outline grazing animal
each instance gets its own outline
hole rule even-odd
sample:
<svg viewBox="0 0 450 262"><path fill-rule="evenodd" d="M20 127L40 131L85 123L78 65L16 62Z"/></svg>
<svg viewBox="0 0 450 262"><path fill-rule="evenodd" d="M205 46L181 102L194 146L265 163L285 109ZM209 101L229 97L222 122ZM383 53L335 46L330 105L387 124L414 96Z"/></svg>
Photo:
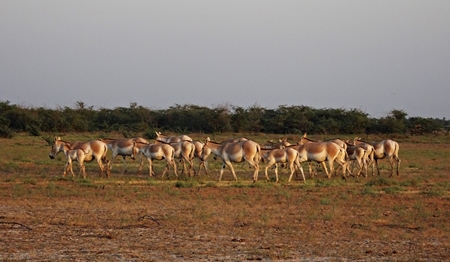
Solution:
<svg viewBox="0 0 450 262"><path fill-rule="evenodd" d="M337 144L345 149L347 149L347 143L343 140L339 138L330 139L325 141L319 141L313 140L307 137L307 133L304 133L304 134L301 139L301 141L303 141L303 143L310 141L308 142L333 142Z"/></svg>
<svg viewBox="0 0 450 262"><path fill-rule="evenodd" d="M186 135L173 136L169 136L165 135L160 132L155 132L157 137L156 136L156 140L163 141L169 143L174 142L189 141L193 141L193 139Z"/></svg>
<svg viewBox="0 0 450 262"><path fill-rule="evenodd" d="M207 164L207 159L208 157L211 153L211 149L209 148L204 148L205 143L197 140L195 140L191 143L193 143L195 149L194 150L194 156L198 158L200 160L199 167L198 171L196 172L197 176L200 172L202 167L204 167L205 173L207 175L208 175Z"/></svg>
<svg viewBox="0 0 450 262"><path fill-rule="evenodd" d="M289 148L275 149L269 150L265 149L261 149L262 154L262 160L266 159L269 161L265 168L265 175L267 180L269 181L268 170L270 167L275 165L275 169L276 181L277 183L279 181L278 172L278 163L287 163L289 167L291 172L289 177L288 182L290 182L295 171L297 167L300 169L303 177L303 181L306 182L303 170L299 160L299 151L293 148L287 147Z"/></svg>
<svg viewBox="0 0 450 262"><path fill-rule="evenodd" d="M149 176L155 175L152 164L153 164L153 160L166 160L166 165L161 177L164 177L165 174L169 172L171 166L172 167L177 178L178 176L177 169L175 161L174 162L175 149L171 146L167 144L148 144L137 142L133 142L132 156L134 157L141 152L147 159L149 164Z"/></svg>
<svg viewBox="0 0 450 262"><path fill-rule="evenodd" d="M59 152L64 152L64 147L66 146L72 150L80 149L87 152L82 160L80 159L76 160L80 163L80 167L84 165L84 162L88 162L96 160L100 168L100 175L101 177L104 171L109 178L109 162L106 157L108 149L107 145L103 142L98 140L94 140L85 142L69 142L61 140L60 137L55 137L53 146L49 155L50 159L54 159ZM85 179L86 175L84 172L83 176ZM106 166L102 164L105 162Z"/></svg>
<svg viewBox="0 0 450 262"><path fill-rule="evenodd" d="M291 146L298 150L300 154L300 162L313 161L321 164L326 173L329 179L334 170L334 162L338 163L343 169L342 177L347 180L346 171L349 171L350 176L351 174L347 164L348 156L346 150L342 147L333 142L311 142L307 140L301 139L297 145ZM331 172L328 172L325 162L327 160ZM312 175L311 167L310 165L310 172Z"/></svg>
<svg viewBox="0 0 450 262"><path fill-rule="evenodd" d="M116 157L119 155L123 157L123 161L124 167L123 173L127 173L128 169L126 162L126 156L130 156L133 160L135 158L133 157L132 156L132 152L133 142L138 142L142 143L149 144L149 143L146 139L139 137L135 138L126 138L118 139L104 138L100 140L106 143L109 149L112 153L112 157L110 165L110 169L112 169L112 166ZM143 163L143 157L141 157L140 160L139 168L138 169L138 173L140 173L142 169Z"/></svg>
<svg viewBox="0 0 450 262"><path fill-rule="evenodd" d="M373 154L375 166L377 170L378 175L380 175L380 172L378 164L378 160L385 159L383 158L388 158L389 162L391 166L391 173L389 177L393 177L394 167L395 166L397 177L399 174L399 168L401 160L399 158L399 144L395 141L389 139L370 143L374 149L374 156ZM355 139L355 143L361 142L368 143L363 141L359 139ZM373 173L373 165L372 167L372 175Z"/></svg>
<svg viewBox="0 0 450 262"><path fill-rule="evenodd" d="M306 134L305 132L300 141L300 143L315 142L332 142L340 146L346 150L347 150L347 146L346 142L341 139L337 138L332 139L324 141L318 141L311 139L307 137L307 132ZM310 175L313 176L312 169L312 163L310 162L307 164L309 165ZM317 172L317 167L314 172L315 175ZM337 170L336 168L335 173Z"/></svg>
<svg viewBox="0 0 450 262"><path fill-rule="evenodd" d="M71 149L69 145L68 144L64 144L63 149L64 154L66 157L66 162L64 171L63 176L65 177L69 170L71 173L73 178L75 176L73 170L72 165L72 161L76 161L78 162L80 167L80 171L79 174L86 178L86 174L85 170L84 159L85 159L87 154L91 151L86 152L82 149Z"/></svg>
<svg viewBox="0 0 450 262"><path fill-rule="evenodd" d="M368 166L372 165L372 177L374 174L374 167L375 163L374 156L375 150L373 146L369 143L358 140L357 136L353 141L353 144L351 145L362 147L366 152L366 158L365 156L366 165Z"/></svg>
<svg viewBox="0 0 450 262"><path fill-rule="evenodd" d="M274 142L270 140L269 140L260 147L263 149L279 149L284 148L290 145L290 144L287 140L287 138L283 138L285 139L279 139L278 142Z"/></svg>
<svg viewBox="0 0 450 262"><path fill-rule="evenodd" d="M238 163L247 162L255 169L253 176L253 182L256 182L258 176L259 168L259 162L261 158L261 150L259 144L251 140L247 140L239 142L227 142L219 143L210 141L209 137L208 137L204 146L204 150L210 149L217 157L221 158L223 163L222 168L220 171L219 181L221 181L224 170L226 166L229 166L233 175L235 181L237 181L237 177L234 169L232 165L232 162Z"/></svg>
<svg viewBox="0 0 450 262"><path fill-rule="evenodd" d="M350 144L347 143L347 153L349 157L349 160L357 163L359 169L355 177L359 177L359 176L364 168L364 173L366 178L367 176L367 161L368 155L367 157L367 152L363 147Z"/></svg>
<svg viewBox="0 0 450 262"><path fill-rule="evenodd" d="M191 176L191 175L193 171L193 160L194 156L195 148L194 144L190 141L184 140L185 141L175 142L165 142L160 140L156 140L154 144L167 144L171 146L175 149L174 158L183 160L183 174ZM186 163L189 164L189 169L188 171L187 167Z"/></svg>

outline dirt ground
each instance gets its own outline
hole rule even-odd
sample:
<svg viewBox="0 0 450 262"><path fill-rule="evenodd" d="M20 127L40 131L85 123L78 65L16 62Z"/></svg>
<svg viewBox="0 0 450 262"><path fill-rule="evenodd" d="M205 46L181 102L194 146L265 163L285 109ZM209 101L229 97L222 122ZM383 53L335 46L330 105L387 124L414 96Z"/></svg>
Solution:
<svg viewBox="0 0 450 262"><path fill-rule="evenodd" d="M95 188L81 188L86 196L71 196L75 189L71 182L61 181L46 185L27 185L20 189L10 183L3 183L1 190L9 193L12 197L0 199L0 258L4 261L172 261L181 260L220 261L255 260L328 261L333 260L442 261L450 259L449 218L450 205L448 198L419 196L416 192L397 194L364 194L358 189L347 187L343 193L341 187L312 187L307 189L295 186L263 187L221 187L211 186L188 188L180 188L173 186L133 185L108 185ZM15 199L16 190L26 190L34 199ZM36 190L42 192L38 196Z"/></svg>
<svg viewBox="0 0 450 262"><path fill-rule="evenodd" d="M448 163L442 160L450 154L450 145L431 145L412 143L403 145L401 176L389 179L385 168L380 177L351 178L345 183L338 176L327 180L323 175L315 178L307 178L307 185L297 178L291 183L286 182L287 170L280 171L281 183L262 181L251 184L251 172L243 165L236 167L239 181L232 182L229 170L224 173L224 181L218 183L214 175L200 179L150 179L145 175L133 175L133 167L127 175L113 173L113 178L93 178L92 173L97 171L94 163L87 166L89 180L61 178L63 160L29 160L27 156L12 156L15 161L6 161L0 169L0 260L5 261L236 261L244 260L321 261L450 261L450 184ZM43 146L42 155L47 154L48 148ZM20 142L10 147L21 147Z"/></svg>

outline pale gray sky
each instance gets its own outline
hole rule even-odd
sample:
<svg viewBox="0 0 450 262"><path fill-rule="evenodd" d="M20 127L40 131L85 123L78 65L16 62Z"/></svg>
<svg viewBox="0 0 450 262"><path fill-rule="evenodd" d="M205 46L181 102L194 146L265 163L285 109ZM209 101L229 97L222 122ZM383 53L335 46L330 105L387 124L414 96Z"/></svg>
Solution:
<svg viewBox="0 0 450 262"><path fill-rule="evenodd" d="M35 1L0 0L0 100L31 107L74 107L77 100L95 108L129 107L132 102L153 109L165 109L176 104L191 104L210 107L229 104L246 108L255 105L270 109L283 105L304 105L316 108L357 108L375 117L384 116L393 109L403 110L410 116L450 118L450 1L425 0L327 1L205 1L147 1L94 1L45 0Z"/></svg>

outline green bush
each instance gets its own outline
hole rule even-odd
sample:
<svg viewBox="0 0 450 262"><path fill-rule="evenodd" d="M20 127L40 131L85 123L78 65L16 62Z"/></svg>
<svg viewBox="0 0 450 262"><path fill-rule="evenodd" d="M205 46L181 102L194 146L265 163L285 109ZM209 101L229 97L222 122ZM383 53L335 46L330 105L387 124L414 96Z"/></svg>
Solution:
<svg viewBox="0 0 450 262"><path fill-rule="evenodd" d="M12 138L14 135L13 131L9 128L5 126L0 126L0 137L5 138Z"/></svg>

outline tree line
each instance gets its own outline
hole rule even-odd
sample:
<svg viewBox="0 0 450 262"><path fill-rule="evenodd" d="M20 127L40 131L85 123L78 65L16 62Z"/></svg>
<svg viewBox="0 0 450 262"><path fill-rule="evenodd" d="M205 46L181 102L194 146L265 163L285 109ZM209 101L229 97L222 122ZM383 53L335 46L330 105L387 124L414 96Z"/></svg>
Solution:
<svg viewBox="0 0 450 262"><path fill-rule="evenodd" d="M74 107L62 107L55 109L40 107L26 107L13 104L8 101L0 101L0 137L12 137L14 133L25 132L38 136L43 132L59 133L64 132L110 132L135 133L154 134L155 130L177 133L224 133L228 132L245 133L294 134L302 133L331 135L342 134L406 134L417 135L437 133L448 134L449 130L449 121L445 119L414 117L409 117L405 111L394 109L385 116L380 118L374 118L359 109L323 108L319 109L301 105L295 106L288 106L282 105L275 109L269 109L256 105L247 108L229 105L223 105L212 108L194 105L175 105L165 109L155 110L133 103L128 107L105 108L95 109L91 106L86 106L84 102L78 101Z"/></svg>

